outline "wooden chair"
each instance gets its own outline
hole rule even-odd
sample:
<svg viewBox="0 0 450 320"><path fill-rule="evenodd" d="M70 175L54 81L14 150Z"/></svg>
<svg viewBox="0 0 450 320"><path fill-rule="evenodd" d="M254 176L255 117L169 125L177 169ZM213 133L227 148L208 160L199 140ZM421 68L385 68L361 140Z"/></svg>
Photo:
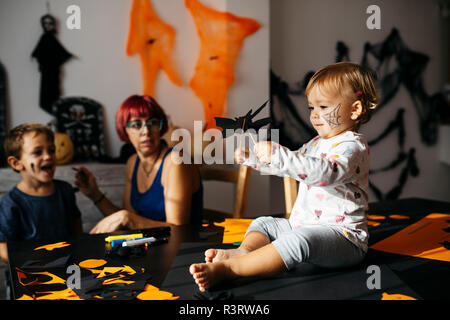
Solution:
<svg viewBox="0 0 450 320"><path fill-rule="evenodd" d="M251 168L247 166L240 165L238 170L230 169L223 169L215 167L211 167L203 165L199 167L200 173L203 181L218 181L232 183L236 183L236 189L233 213L227 213L212 209L204 209L203 213L206 220L222 220L225 218L240 218L244 217L247 203L248 189L249 189Z"/></svg>
<svg viewBox="0 0 450 320"><path fill-rule="evenodd" d="M298 182L294 179L290 177L285 177L283 178L284 186L285 199L286 213L286 218L289 218L290 215L297 197L298 191Z"/></svg>

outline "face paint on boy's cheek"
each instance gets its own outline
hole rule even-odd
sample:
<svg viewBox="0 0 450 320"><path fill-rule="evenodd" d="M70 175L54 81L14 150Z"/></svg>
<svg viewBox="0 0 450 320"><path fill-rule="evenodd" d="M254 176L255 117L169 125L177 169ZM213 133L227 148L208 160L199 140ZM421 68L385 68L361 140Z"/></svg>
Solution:
<svg viewBox="0 0 450 320"><path fill-rule="evenodd" d="M32 163L30 165L33 172L35 172L35 165L36 164Z"/></svg>
<svg viewBox="0 0 450 320"><path fill-rule="evenodd" d="M341 125L341 123L339 123L339 117L340 119L339 113L339 109L340 111L341 104L340 104L336 106L332 111L321 116L329 125L329 126L333 128Z"/></svg>

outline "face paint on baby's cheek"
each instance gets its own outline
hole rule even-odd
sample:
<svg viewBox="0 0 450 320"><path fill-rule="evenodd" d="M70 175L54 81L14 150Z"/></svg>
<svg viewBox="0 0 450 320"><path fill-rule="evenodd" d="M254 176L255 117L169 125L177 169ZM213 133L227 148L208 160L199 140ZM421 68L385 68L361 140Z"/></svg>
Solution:
<svg viewBox="0 0 450 320"><path fill-rule="evenodd" d="M35 172L35 164L34 163L30 163L32 164L30 165L33 172Z"/></svg>
<svg viewBox="0 0 450 320"><path fill-rule="evenodd" d="M341 125L339 121L340 115L339 117L339 112L341 105L342 104L339 104L330 112L320 116L328 123L330 127L336 127Z"/></svg>

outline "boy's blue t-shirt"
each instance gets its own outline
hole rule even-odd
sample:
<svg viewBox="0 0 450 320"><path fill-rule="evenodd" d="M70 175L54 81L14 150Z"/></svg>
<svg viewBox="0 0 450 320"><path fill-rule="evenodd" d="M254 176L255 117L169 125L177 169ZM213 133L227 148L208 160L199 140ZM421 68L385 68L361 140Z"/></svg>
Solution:
<svg viewBox="0 0 450 320"><path fill-rule="evenodd" d="M17 241L26 240L54 240L63 239L72 234L71 231L75 221L82 216L76 204L73 188L68 182L54 179L55 188L51 195L45 196L31 196L24 193L15 187L3 196L0 200L0 241L6 241L13 240Z"/></svg>

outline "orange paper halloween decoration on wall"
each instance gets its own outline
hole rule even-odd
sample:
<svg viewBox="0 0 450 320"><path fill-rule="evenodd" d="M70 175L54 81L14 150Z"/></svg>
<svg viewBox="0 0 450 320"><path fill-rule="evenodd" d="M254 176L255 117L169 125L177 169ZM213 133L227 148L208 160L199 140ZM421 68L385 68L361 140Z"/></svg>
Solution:
<svg viewBox="0 0 450 320"><path fill-rule="evenodd" d="M214 117L220 117L225 115L225 102L228 89L234 82L234 65L239 53L245 38L254 33L260 28L260 24L251 18L239 17L227 12L220 12L207 7L196 0L185 0L185 5L192 15L194 20L201 43L200 51L194 75L190 82L190 86L202 102L203 106L206 125L206 129L216 127Z"/></svg>
<svg viewBox="0 0 450 320"><path fill-rule="evenodd" d="M160 20L153 9L149 0L133 0L130 16L130 25L127 45L126 50L127 55L139 54L142 65L143 93L154 97L154 83L158 72L161 68L171 81L178 86L181 86L181 82L175 70L171 57L173 49L175 36L175 30L169 25Z"/></svg>

